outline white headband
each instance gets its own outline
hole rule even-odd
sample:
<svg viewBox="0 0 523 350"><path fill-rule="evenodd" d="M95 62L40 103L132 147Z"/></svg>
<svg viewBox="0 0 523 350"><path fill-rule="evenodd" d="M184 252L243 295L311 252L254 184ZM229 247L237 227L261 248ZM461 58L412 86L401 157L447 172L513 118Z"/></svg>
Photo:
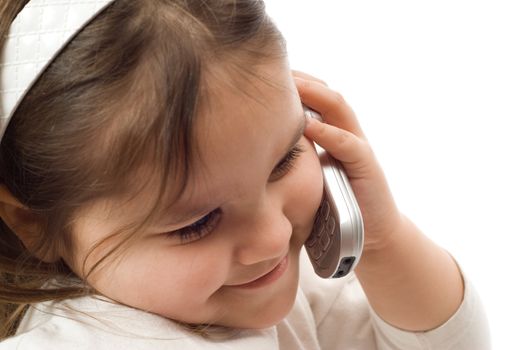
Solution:
<svg viewBox="0 0 523 350"><path fill-rule="evenodd" d="M16 17L11 26L5 42L0 63L0 142L10 120L18 106L32 86L46 68L60 52L88 22L105 9L113 0L31 0Z"/></svg>

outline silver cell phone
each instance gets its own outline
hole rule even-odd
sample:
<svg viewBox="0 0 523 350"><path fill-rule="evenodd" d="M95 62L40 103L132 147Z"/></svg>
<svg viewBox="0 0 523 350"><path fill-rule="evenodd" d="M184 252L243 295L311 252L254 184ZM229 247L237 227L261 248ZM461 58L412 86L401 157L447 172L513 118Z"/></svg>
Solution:
<svg viewBox="0 0 523 350"><path fill-rule="evenodd" d="M337 278L345 276L353 271L360 259L363 250L364 234L363 219L357 202L344 169L340 162L333 158L320 146L314 143L320 162L323 175L324 191L321 204L317 212L311 233L305 244L306 251L317 275L323 278ZM321 115L304 105L304 112L312 118L322 121Z"/></svg>

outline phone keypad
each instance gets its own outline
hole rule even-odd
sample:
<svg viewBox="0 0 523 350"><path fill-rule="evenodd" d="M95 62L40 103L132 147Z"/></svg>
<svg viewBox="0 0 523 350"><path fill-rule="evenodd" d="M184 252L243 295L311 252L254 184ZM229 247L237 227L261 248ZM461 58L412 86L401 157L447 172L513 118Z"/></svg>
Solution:
<svg viewBox="0 0 523 350"><path fill-rule="evenodd" d="M332 217L328 217L328 220L326 226L327 233L328 233L330 238L332 238L334 236L335 230L335 221L333 217L331 216Z"/></svg>
<svg viewBox="0 0 523 350"><path fill-rule="evenodd" d="M306 243L307 247L308 247L313 259L318 260L322 257L322 254L328 250L332 243L335 232L335 220L330 214L331 209L329 204L327 201L323 201L317 213L313 227L313 230Z"/></svg>

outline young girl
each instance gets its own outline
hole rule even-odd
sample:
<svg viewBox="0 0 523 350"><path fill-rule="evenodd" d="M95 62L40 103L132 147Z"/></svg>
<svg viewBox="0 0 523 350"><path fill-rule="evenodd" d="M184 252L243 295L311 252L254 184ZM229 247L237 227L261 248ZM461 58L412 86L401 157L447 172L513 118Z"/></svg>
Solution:
<svg viewBox="0 0 523 350"><path fill-rule="evenodd" d="M266 14L262 0L204 0L18 1L2 2L0 28L3 49L0 169L0 294L2 325L0 349L417 349L490 349L486 317L475 290L448 253L425 237L396 207L383 174L351 108L340 95L318 79L289 69L283 38ZM324 190L320 168L312 142L317 142L344 165L361 208L365 227L365 250L353 276L326 281L316 276L302 248L309 234ZM323 114L324 123L305 118L302 103ZM25 64L40 61L40 67L26 71ZM62 28L73 22L68 34Z"/></svg>

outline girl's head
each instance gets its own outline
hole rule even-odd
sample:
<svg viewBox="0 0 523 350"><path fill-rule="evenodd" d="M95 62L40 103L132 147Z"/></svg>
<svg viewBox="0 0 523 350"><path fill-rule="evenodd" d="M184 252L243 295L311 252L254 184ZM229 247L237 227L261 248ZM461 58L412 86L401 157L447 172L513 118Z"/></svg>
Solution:
<svg viewBox="0 0 523 350"><path fill-rule="evenodd" d="M267 16L262 1L248 0L188 1L166 0L116 0L73 39L43 74L19 106L8 127L0 147L0 301L9 320L4 336L13 330L24 306L34 302L72 297L88 293L100 293L116 301L188 324L214 324L244 328L258 328L278 323L292 307L296 293L299 251L311 228L313 217L323 193L319 165L310 142L301 135L305 119L287 62L283 38ZM0 36L4 38L13 19L24 5L10 0L1 9ZM283 260L287 266L279 278L251 288L237 287L266 274Z"/></svg>

